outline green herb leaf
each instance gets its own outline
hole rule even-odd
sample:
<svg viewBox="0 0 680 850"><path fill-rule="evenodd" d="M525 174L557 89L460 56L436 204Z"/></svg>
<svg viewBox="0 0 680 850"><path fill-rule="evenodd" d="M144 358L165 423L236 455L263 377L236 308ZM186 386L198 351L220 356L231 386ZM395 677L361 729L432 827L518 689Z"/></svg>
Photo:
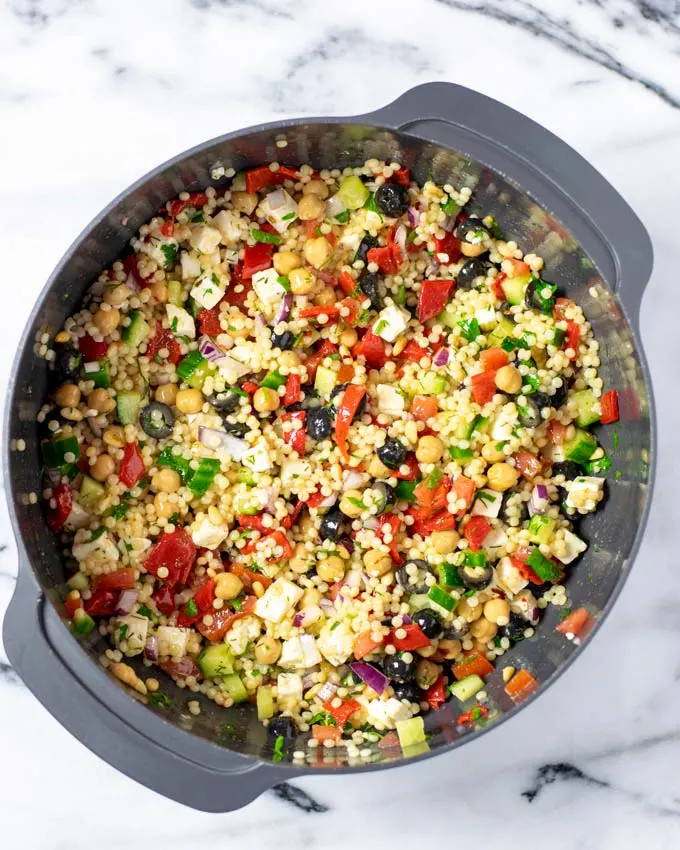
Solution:
<svg viewBox="0 0 680 850"><path fill-rule="evenodd" d="M235 598L231 600L231 604L235 611L240 612L242 609L242 602L239 598Z"/></svg>
<svg viewBox="0 0 680 850"><path fill-rule="evenodd" d="M406 289L405 284L402 283L399 287L394 299L396 304L403 307L406 303Z"/></svg>
<svg viewBox="0 0 680 850"><path fill-rule="evenodd" d="M290 292L291 290L289 280L287 276L281 275L277 277L277 281L286 292Z"/></svg>
<svg viewBox="0 0 680 850"><path fill-rule="evenodd" d="M168 708L172 706L172 701L167 695L160 692L156 692L147 695L150 702L154 705L165 708Z"/></svg>
<svg viewBox="0 0 680 850"><path fill-rule="evenodd" d="M468 342L472 342L477 339L481 332L477 318L473 318L468 320L464 320L458 323L458 324L462 331L462 335Z"/></svg>
<svg viewBox="0 0 680 850"><path fill-rule="evenodd" d="M190 617L195 617L198 613L198 608L196 603L194 599L190 598L187 602L185 606L185 614Z"/></svg>
<svg viewBox="0 0 680 850"><path fill-rule="evenodd" d="M443 476L441 470L437 468L434 468L428 477L427 481L427 485L428 489L435 489L439 484Z"/></svg>
<svg viewBox="0 0 680 850"><path fill-rule="evenodd" d="M344 224L348 222L350 213L349 214L349 210L345 210L334 217L338 223Z"/></svg>
<svg viewBox="0 0 680 850"><path fill-rule="evenodd" d="M377 213L379 216L382 223L384 218L379 209L376 202L374 193L372 193L367 200L364 205L364 209Z"/></svg>
<svg viewBox="0 0 680 850"><path fill-rule="evenodd" d="M356 507L362 510L366 510L366 505L361 499L354 497L347 497L347 500Z"/></svg>
<svg viewBox="0 0 680 850"><path fill-rule="evenodd" d="M179 514L177 512L173 512L175 513L171 514L167 521L169 524L176 525L178 522L179 518Z"/></svg>
<svg viewBox="0 0 680 850"><path fill-rule="evenodd" d="M177 245L171 244L161 244L161 250L164 256L166 268L172 265L175 261L177 256L178 250Z"/></svg>
<svg viewBox="0 0 680 850"><path fill-rule="evenodd" d="M283 221L287 221L291 220L296 217L295 216L295 212L292 211L282 216L281 220Z"/></svg>
<svg viewBox="0 0 680 850"><path fill-rule="evenodd" d="M284 736L280 735L276 738L273 750L274 754L273 759L274 762L278 762L282 760L284 756L284 748L285 740Z"/></svg>
<svg viewBox="0 0 680 850"><path fill-rule="evenodd" d="M137 613L141 616L143 616L149 619L152 619L153 615L150 609L145 605L141 605L138 609Z"/></svg>
<svg viewBox="0 0 680 850"><path fill-rule="evenodd" d="M190 222L193 223L200 223L204 221L204 215L202 211L198 211L190 218Z"/></svg>
<svg viewBox="0 0 680 850"><path fill-rule="evenodd" d="M129 625L125 623L119 626L118 633L118 637L120 641L124 641L128 635L129 629Z"/></svg>
<svg viewBox="0 0 680 850"><path fill-rule="evenodd" d="M334 718L326 711L319 711L311 718L306 722L311 726L315 725L330 726L336 726L337 724Z"/></svg>
<svg viewBox="0 0 680 850"><path fill-rule="evenodd" d="M374 331L375 334L378 335L388 326L388 322L382 318L376 325Z"/></svg>
<svg viewBox="0 0 680 850"><path fill-rule="evenodd" d="M99 527L92 532L90 538L88 542L92 542L100 538L104 534L106 533L106 527Z"/></svg>
<svg viewBox="0 0 680 850"><path fill-rule="evenodd" d="M459 214L461 208L452 197L449 196L441 205L441 210L449 217Z"/></svg>
<svg viewBox="0 0 680 850"><path fill-rule="evenodd" d="M178 329L178 319L176 316L172 318L171 325L171 329L173 333L176 333Z"/></svg>
<svg viewBox="0 0 680 850"><path fill-rule="evenodd" d="M256 242L277 245L281 243L281 237L276 234L270 233L257 228L255 228L250 232Z"/></svg>
<svg viewBox="0 0 680 850"><path fill-rule="evenodd" d="M481 500L486 504L491 504L495 502L498 497L488 492L482 491L477 492L477 497Z"/></svg>

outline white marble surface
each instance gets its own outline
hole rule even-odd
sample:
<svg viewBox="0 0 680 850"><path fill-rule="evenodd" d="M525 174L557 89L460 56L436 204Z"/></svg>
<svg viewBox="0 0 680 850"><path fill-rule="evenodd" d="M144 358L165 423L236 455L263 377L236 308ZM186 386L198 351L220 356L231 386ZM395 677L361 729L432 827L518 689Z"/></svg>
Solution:
<svg viewBox="0 0 680 850"><path fill-rule="evenodd" d="M472 846L478 839L503 848L539 843L546 850L646 847L661 850L680 846L680 652L680 586L671 532L680 507L671 453L680 423L674 325L677 308L676 224L680 183L680 4L675 0L373 0L136 0L8 0L0 5L0 243L5 309L0 311L0 398L4 397L10 363L24 320L48 273L77 232L114 194L156 163L200 140L259 121L302 114L352 114L378 107L415 83L444 78L477 88L524 111L575 146L626 196L652 233L656 254L655 272L643 306L642 331L657 390L660 457L656 502L637 564L617 606L586 654L549 692L510 723L453 754L387 773L302 779L297 783L323 811L308 812L271 792L238 813L216 816L193 812L151 793L110 769L63 731L17 680L0 651L0 845L25 850L85 850L95 843L114 850L142 840L168 850L218 846L324 848L354 845L385 848L400 844ZM0 616L11 594L16 558L3 500L0 521Z"/></svg>

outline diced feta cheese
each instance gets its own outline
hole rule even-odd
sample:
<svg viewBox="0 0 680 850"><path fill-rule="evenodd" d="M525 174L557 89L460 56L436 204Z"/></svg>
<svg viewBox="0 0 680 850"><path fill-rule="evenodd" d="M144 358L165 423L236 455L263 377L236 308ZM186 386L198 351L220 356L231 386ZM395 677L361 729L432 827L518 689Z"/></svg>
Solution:
<svg viewBox="0 0 680 850"><path fill-rule="evenodd" d="M472 515L479 515L492 518L498 517L502 501L502 494L489 489L481 489L478 492L471 511Z"/></svg>
<svg viewBox="0 0 680 850"><path fill-rule="evenodd" d="M191 297L206 310L210 310L220 302L225 292L225 288L220 285L219 280L214 280L212 275L207 275L198 280L190 292Z"/></svg>
<svg viewBox="0 0 680 850"><path fill-rule="evenodd" d="M293 609L302 596L304 591L293 583L285 579L277 579L267 589L262 597L257 600L255 607L255 614L263 619L276 623L281 622L288 612Z"/></svg>
<svg viewBox="0 0 680 850"><path fill-rule="evenodd" d="M569 487L566 502L566 506L589 512L595 510L598 502L601 500L603 493L604 478L589 476L580 476L572 481Z"/></svg>
<svg viewBox="0 0 680 850"><path fill-rule="evenodd" d="M168 655L177 658L183 657L186 653L187 642L189 630L176 627L166 626L159 626L156 632L159 643L159 655Z"/></svg>
<svg viewBox="0 0 680 850"><path fill-rule="evenodd" d="M498 551L508 543L508 538L503 528L499 527L491 530L483 540L482 545L490 558L498 555Z"/></svg>
<svg viewBox="0 0 680 850"><path fill-rule="evenodd" d="M297 205L293 198L282 187L269 193L260 203L259 207L264 214L267 220L280 233L284 233L297 217Z"/></svg>
<svg viewBox="0 0 680 850"><path fill-rule="evenodd" d="M152 236L149 240L141 243L139 251L148 255L157 263L160 268L165 268L171 265L177 252L178 244L177 239Z"/></svg>
<svg viewBox="0 0 680 850"><path fill-rule="evenodd" d="M344 228L341 236L339 240L340 244L350 249L351 253L355 254L359 247L364 235L364 231L359 228L353 229L355 228Z"/></svg>
<svg viewBox="0 0 680 850"><path fill-rule="evenodd" d="M152 544L150 539L142 537L132 537L119 541L118 547L122 554L126 552L131 565L135 566L145 559L146 553ZM129 544L130 548L125 544Z"/></svg>
<svg viewBox="0 0 680 850"><path fill-rule="evenodd" d="M104 565L110 563L116 562L120 559L120 554L118 549L106 532L94 540L90 540L91 532L86 529L80 529L75 535L72 550L73 557L79 562L90 561L97 565Z"/></svg>
<svg viewBox="0 0 680 850"><path fill-rule="evenodd" d="M306 459L300 458L298 459L287 459L282 462L281 467L281 481L283 486L291 489L295 489L305 481L307 486L312 473L312 468L310 463Z"/></svg>
<svg viewBox="0 0 680 850"><path fill-rule="evenodd" d="M317 647L326 660L334 666L340 666L352 655L356 636L352 631L349 623L342 621L330 621L321 630L317 639Z"/></svg>
<svg viewBox="0 0 680 850"><path fill-rule="evenodd" d="M556 558L566 565L573 561L582 553L587 549L587 544L577 536L570 531L565 530L564 535L564 543L566 547L566 551L562 555L555 554Z"/></svg>
<svg viewBox="0 0 680 850"><path fill-rule="evenodd" d="M274 267L254 273L252 280L253 288L259 300L266 305L270 305L279 303L287 291L278 280L279 276Z"/></svg>
<svg viewBox="0 0 680 850"><path fill-rule="evenodd" d="M135 614L131 614L116 619L113 633L114 641L117 647L121 648L121 643L126 642L125 655L129 656L138 655L144 650L149 626L149 618Z"/></svg>
<svg viewBox="0 0 680 850"><path fill-rule="evenodd" d="M303 689L302 680L299 674L293 673L280 673L277 678L277 689L278 693L277 702L283 706L293 706L298 704L302 697Z"/></svg>
<svg viewBox="0 0 680 850"><path fill-rule="evenodd" d="M506 404L495 418L491 428L491 437L493 441L508 441L512 436L512 431L517 421L517 413L513 406Z"/></svg>
<svg viewBox="0 0 680 850"><path fill-rule="evenodd" d="M213 362L224 379L229 385L233 385L242 377L251 371L248 366L228 355L226 355Z"/></svg>
<svg viewBox="0 0 680 850"><path fill-rule="evenodd" d="M213 224L218 228L223 242L227 245L234 245L247 238L249 229L249 220L244 218L234 210L221 210L213 219Z"/></svg>
<svg viewBox="0 0 680 850"><path fill-rule="evenodd" d="M242 341L231 348L229 352L230 356L242 363L251 367L250 371L252 371L252 362L260 356L257 343L250 341Z"/></svg>
<svg viewBox="0 0 680 850"><path fill-rule="evenodd" d="M212 523L206 518L193 523L191 527L191 538L195 545L204 548L211 550L217 549L221 543L225 540L228 535L229 531L228 527L223 525L216 525Z"/></svg>
<svg viewBox="0 0 680 850"><path fill-rule="evenodd" d="M189 245L202 254L208 254L213 252L219 245L221 238L221 234L219 230L206 224L195 224L190 226Z"/></svg>
<svg viewBox="0 0 680 850"><path fill-rule="evenodd" d="M389 305L380 312L377 319L372 328L373 332L387 342L393 342L407 329L410 318L411 318L409 313L396 305Z"/></svg>
<svg viewBox="0 0 680 850"><path fill-rule="evenodd" d="M91 515L74 499L71 511L66 522L66 528L69 530L75 530L85 528L91 523Z"/></svg>
<svg viewBox="0 0 680 850"><path fill-rule="evenodd" d="M261 628L259 620L255 617L251 616L247 616L242 619L235 622L225 636L225 640L235 656L239 656L245 653L249 643L258 639L261 633Z"/></svg>
<svg viewBox="0 0 680 850"><path fill-rule="evenodd" d="M166 304L166 312L170 326L171 331L178 336L185 336L194 339L196 335L196 330L193 317L183 308L170 304Z"/></svg>
<svg viewBox="0 0 680 850"><path fill-rule="evenodd" d="M183 251L180 257L181 265L182 279L185 280L196 278L201 274L201 266L199 258L196 255Z"/></svg>
<svg viewBox="0 0 680 850"><path fill-rule="evenodd" d="M281 655L277 663L282 667L294 669L307 669L321 662L321 657L315 643L314 638L310 635L292 637L285 641L282 645Z"/></svg>
<svg viewBox="0 0 680 850"><path fill-rule="evenodd" d="M475 317L482 330L490 330L496 323L496 313L492 305L484 308L478 308L475 312Z"/></svg>
<svg viewBox="0 0 680 850"><path fill-rule="evenodd" d="M511 601L510 606L512 611L522 616L529 621L529 623L537 622L537 619L534 619L534 615L537 611L537 600L531 590L523 589L516 598Z"/></svg>
<svg viewBox="0 0 680 850"><path fill-rule="evenodd" d="M269 448L267 444L264 440L258 440L254 445L250 447L243 457L242 464L255 472L261 472L269 470L274 466L269 454Z"/></svg>
<svg viewBox="0 0 680 850"><path fill-rule="evenodd" d="M405 704L393 697L385 701L376 699L369 701L367 708L368 712L368 722L374 725L378 728L393 728L396 722L409 719L412 714Z"/></svg>
<svg viewBox="0 0 680 850"><path fill-rule="evenodd" d="M398 414L404 411L405 407L405 403L404 396L394 386L390 385L378 384L376 388L378 399L379 411L392 415Z"/></svg>
<svg viewBox="0 0 680 850"><path fill-rule="evenodd" d="M517 568L512 563L510 557L504 557L497 564L495 570L496 581L499 587L510 595L514 596L528 586L529 582L525 579Z"/></svg>

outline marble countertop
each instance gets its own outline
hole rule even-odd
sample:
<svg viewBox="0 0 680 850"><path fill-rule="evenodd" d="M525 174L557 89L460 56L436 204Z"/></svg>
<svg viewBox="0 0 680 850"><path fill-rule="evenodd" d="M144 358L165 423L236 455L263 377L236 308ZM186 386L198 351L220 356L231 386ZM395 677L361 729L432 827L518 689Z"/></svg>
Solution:
<svg viewBox="0 0 680 850"><path fill-rule="evenodd" d="M670 458L680 423L675 356L670 356L672 318L677 308L676 233L680 136L680 4L675 0L394 0L152 0L12 0L0 5L0 245L7 309L0 311L0 398L4 398L11 358L34 298L59 257L84 224L121 189L158 162L202 140L255 122L305 114L356 114L376 108L418 82L443 78L476 88L532 116L582 152L626 197L652 233L656 255L655 271L643 305L642 332L657 391L660 453ZM86 850L94 839L108 850L127 847L133 835L168 850L213 846L334 848L353 843L377 848L440 839L461 846L479 839L503 847L539 842L545 850L629 848L644 843L655 850L680 847L680 658L676 642L680 625L680 587L670 533L680 508L673 463L658 463L657 498L637 564L616 607L585 655L540 699L511 722L454 753L394 771L354 776L305 778L269 792L243 810L227 815L199 814L160 797L110 769L65 732L21 685L0 649L0 818L4 844L24 850ZM16 554L3 499L0 508L0 617L13 589Z"/></svg>

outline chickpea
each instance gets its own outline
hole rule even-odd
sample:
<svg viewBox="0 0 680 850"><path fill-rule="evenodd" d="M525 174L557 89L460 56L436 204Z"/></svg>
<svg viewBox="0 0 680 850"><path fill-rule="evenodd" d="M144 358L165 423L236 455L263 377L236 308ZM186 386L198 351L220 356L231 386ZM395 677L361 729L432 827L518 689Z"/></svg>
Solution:
<svg viewBox="0 0 680 850"><path fill-rule="evenodd" d="M186 414L193 414L201 411L203 404L203 397L201 392L197 389L191 389L179 390L176 395L175 403L180 412Z"/></svg>
<svg viewBox="0 0 680 850"><path fill-rule="evenodd" d="M494 638L498 631L498 627L496 623L491 622L482 616L470 625L470 632L481 644L486 644Z"/></svg>
<svg viewBox="0 0 680 850"><path fill-rule="evenodd" d="M308 269L300 268L294 268L289 274L289 281L292 293L296 295L306 295L313 291L316 287L316 280Z"/></svg>
<svg viewBox="0 0 680 850"><path fill-rule="evenodd" d="M438 665L426 659L423 659L417 662L415 673L415 679L418 686L425 690L429 689L437 679L441 671Z"/></svg>
<svg viewBox="0 0 680 850"><path fill-rule="evenodd" d="M498 445L503 445L494 441L489 441L483 445L481 452L483 458L490 463L494 463L505 460L506 456L502 449L498 449Z"/></svg>
<svg viewBox="0 0 680 850"><path fill-rule="evenodd" d="M300 602L300 607L303 608L310 607L314 605L318 605L321 599L321 592L316 588L306 588Z"/></svg>
<svg viewBox="0 0 680 850"><path fill-rule="evenodd" d="M430 536L430 542L435 550L439 554L449 554L456 551L460 536L455 530L450 530L446 531L435 531Z"/></svg>
<svg viewBox="0 0 680 850"><path fill-rule="evenodd" d="M431 435L427 435L419 438L416 450L416 457L419 462L424 463L436 463L441 459L444 449L444 443L438 438Z"/></svg>
<svg viewBox="0 0 680 850"><path fill-rule="evenodd" d="M302 535L307 536L314 533L315 535L316 531L314 522L309 514L305 514L297 520L297 525Z"/></svg>
<svg viewBox="0 0 680 850"><path fill-rule="evenodd" d="M434 655L437 651L437 647L433 644L429 644L429 645L416 649L417 654L424 658L428 658Z"/></svg>
<svg viewBox="0 0 680 850"><path fill-rule="evenodd" d="M363 557L363 561L367 572L374 577L379 577L384 575L392 569L392 561L389 555L380 550L368 550Z"/></svg>
<svg viewBox="0 0 680 850"><path fill-rule="evenodd" d="M114 448L124 448L126 442L123 427L115 425L117 426L112 426L106 429L103 434L103 440L105 444Z"/></svg>
<svg viewBox="0 0 680 850"><path fill-rule="evenodd" d="M301 221L311 221L323 219L325 212L325 203L315 194L309 193L302 196L298 204L298 216Z"/></svg>
<svg viewBox="0 0 680 850"><path fill-rule="evenodd" d="M382 463L377 455L373 455L369 463L367 470L370 475L375 478L387 478L395 474L391 470Z"/></svg>
<svg viewBox="0 0 680 850"><path fill-rule="evenodd" d="M343 578L345 573L345 564L341 558L335 555L331 555L317 563L317 574L322 580L328 583L333 583Z"/></svg>
<svg viewBox="0 0 680 850"><path fill-rule="evenodd" d="M509 464L503 462L501 463L494 463L487 471L488 484L491 489L501 492L509 489L516 485L519 478L519 472Z"/></svg>
<svg viewBox="0 0 680 850"><path fill-rule="evenodd" d="M358 340L358 336L356 331L352 328L348 328L340 334L339 340L340 344L348 348L352 348Z"/></svg>
<svg viewBox="0 0 680 850"><path fill-rule="evenodd" d="M483 609L481 605L470 606L468 598L464 597L458 601L456 608L456 615L463 618L466 622L471 623L475 621L481 617Z"/></svg>
<svg viewBox="0 0 680 850"><path fill-rule="evenodd" d="M314 195L323 200L328 199L329 191L328 186L323 180L317 179L313 179L304 185L303 190L303 195Z"/></svg>
<svg viewBox="0 0 680 850"><path fill-rule="evenodd" d="M522 378L518 369L513 365L509 364L498 369L496 373L495 382L498 389L505 393L514 395L520 391L522 384Z"/></svg>
<svg viewBox="0 0 680 850"><path fill-rule="evenodd" d="M243 588L243 584L237 575L232 573L227 572L219 573L215 578L215 586L214 591L216 598L224 600L229 600L237 597Z"/></svg>
<svg viewBox="0 0 680 850"><path fill-rule="evenodd" d="M153 488L158 492L164 492L168 493L177 492L181 484L181 480L177 472L169 468L165 468L160 470L154 475L151 483Z"/></svg>
<svg viewBox="0 0 680 850"><path fill-rule="evenodd" d="M81 396L81 392L77 385L73 384L64 384L58 388L54 395L55 400L60 408L73 407L77 406L80 401Z"/></svg>
<svg viewBox="0 0 680 850"><path fill-rule="evenodd" d="M355 518L359 517L364 509L361 505L363 504L362 499L362 493L357 490L346 490L342 497L339 506L340 511L350 518Z"/></svg>
<svg viewBox="0 0 680 850"><path fill-rule="evenodd" d="M287 275L292 271L301 266L301 258L295 252L289 251L278 251L273 257L273 265L278 274L283 275Z"/></svg>
<svg viewBox="0 0 680 850"><path fill-rule="evenodd" d="M150 289L151 293L158 303L165 303L168 299L168 290L165 281L155 281L151 284Z"/></svg>
<svg viewBox="0 0 680 850"><path fill-rule="evenodd" d="M258 203L258 197L256 194L243 191L233 191L231 194L231 200L232 208L238 212L250 215L255 211Z"/></svg>
<svg viewBox="0 0 680 850"><path fill-rule="evenodd" d="M261 387L254 393L253 400L253 405L256 411L263 413L269 413L275 411L280 406L280 398L277 392L273 389L266 387Z"/></svg>
<svg viewBox="0 0 680 850"><path fill-rule="evenodd" d="M305 545L302 541L295 545L294 552L289 561L289 568L298 574L304 574L311 568L311 559L310 554L307 550Z"/></svg>
<svg viewBox="0 0 680 850"><path fill-rule="evenodd" d="M169 499L167 493L159 492L154 499L154 508L158 518L169 518L176 510L176 504Z"/></svg>
<svg viewBox="0 0 680 850"><path fill-rule="evenodd" d="M507 625L510 617L510 607L508 602L504 599L494 597L486 602L483 609L483 615L489 621L498 625Z"/></svg>
<svg viewBox="0 0 680 850"><path fill-rule="evenodd" d="M330 285L322 289L314 298L314 304L321 306L328 306L333 305L338 301L335 291Z"/></svg>
<svg viewBox="0 0 680 850"><path fill-rule="evenodd" d="M125 283L114 285L105 285L104 289L103 300L106 303L114 307L118 307L125 303L132 294L132 291Z"/></svg>
<svg viewBox="0 0 680 850"><path fill-rule="evenodd" d="M108 311L101 308L95 313L92 320L94 324L103 336L107 336L117 329L120 323L120 311L115 307L111 307Z"/></svg>
<svg viewBox="0 0 680 850"><path fill-rule="evenodd" d="M94 463L90 468L90 475L97 481L102 482L115 472L115 463L113 459L110 455L104 453L98 456Z"/></svg>
<svg viewBox="0 0 680 850"><path fill-rule="evenodd" d="M324 236L306 240L304 247L304 255L307 262L314 267L319 269L327 263L331 255L331 248L329 243Z"/></svg>
<svg viewBox="0 0 680 850"><path fill-rule="evenodd" d="M259 664L268 665L274 664L279 658L281 654L281 642L269 635L264 635L257 643L255 647L255 656L256 660Z"/></svg>
<svg viewBox="0 0 680 850"><path fill-rule="evenodd" d="M281 354L278 359L279 366L283 366L289 369L295 368L299 366L301 362L301 358L297 352L288 350L284 350Z"/></svg>
<svg viewBox="0 0 680 850"><path fill-rule="evenodd" d="M440 639L437 649L438 653L440 653L442 657L448 660L452 660L458 657L462 650L462 645L460 640L456 639Z"/></svg>
<svg viewBox="0 0 680 850"><path fill-rule="evenodd" d="M482 243L473 244L462 240L460 247L461 252L464 256L471 257L477 257L486 252L488 248Z"/></svg>
<svg viewBox="0 0 680 850"><path fill-rule="evenodd" d="M89 409L95 410L99 413L107 413L112 411L116 405L114 400L109 394L106 389L99 388L92 391L87 398L87 404Z"/></svg>
<svg viewBox="0 0 680 850"><path fill-rule="evenodd" d="M166 383L158 386L155 391L155 399L159 402L171 406L175 404L178 391L177 385L173 383Z"/></svg>

